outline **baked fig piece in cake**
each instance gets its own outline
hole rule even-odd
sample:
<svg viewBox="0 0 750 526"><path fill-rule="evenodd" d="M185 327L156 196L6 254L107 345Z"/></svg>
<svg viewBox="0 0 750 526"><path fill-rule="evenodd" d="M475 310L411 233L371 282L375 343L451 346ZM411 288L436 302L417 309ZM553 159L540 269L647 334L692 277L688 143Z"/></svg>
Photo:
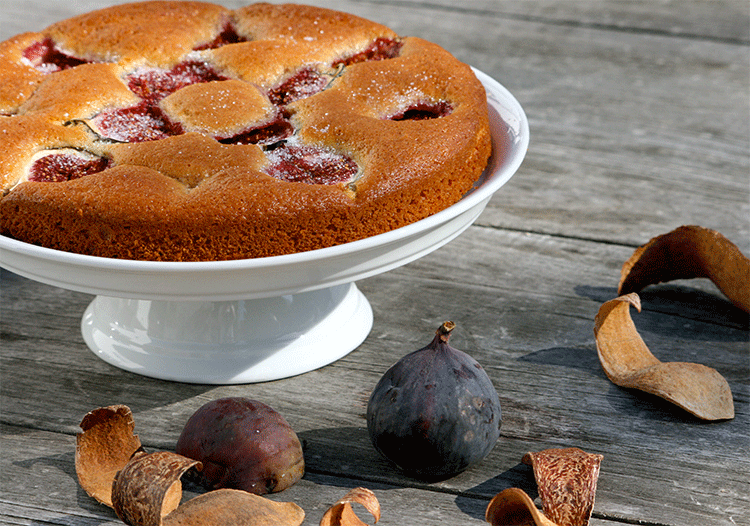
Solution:
<svg viewBox="0 0 750 526"><path fill-rule="evenodd" d="M55 249L104 257L168 261L198 261L265 257L323 248L372 236L418 221L457 202L479 178L491 154L486 93L471 69L439 46L416 37L402 37L382 25L348 14L309 6L259 3L232 10L211 3L159 1L118 5L62 21L38 32L22 34L0 43L0 230L1 235Z"/></svg>

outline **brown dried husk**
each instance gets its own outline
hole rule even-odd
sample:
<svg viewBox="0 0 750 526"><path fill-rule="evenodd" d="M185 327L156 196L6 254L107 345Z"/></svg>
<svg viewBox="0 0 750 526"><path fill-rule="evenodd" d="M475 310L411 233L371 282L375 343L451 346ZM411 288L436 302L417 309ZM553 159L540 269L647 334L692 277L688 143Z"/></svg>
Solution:
<svg viewBox="0 0 750 526"><path fill-rule="evenodd" d="M134 434L134 423L131 410L125 405L114 405L96 409L86 414L80 424L82 432L78 434L76 439L75 466L78 479L81 486L88 494L102 504L112 507L112 486L116 473L122 469L141 446L138 436Z"/></svg>
<svg viewBox="0 0 750 526"><path fill-rule="evenodd" d="M320 526L368 526L356 514L352 507L352 503L361 504L372 516L376 524L380 519L380 507L379 502L374 493L370 489L359 487L351 490L341 499L332 505L325 513L320 522Z"/></svg>
<svg viewBox="0 0 750 526"><path fill-rule="evenodd" d="M647 243L638 248L622 267L618 295L641 291L645 286L678 279L709 278L730 301L746 312L750 312L750 259L742 254L738 247L717 231L694 225L686 225L652 239Z"/></svg>
<svg viewBox="0 0 750 526"><path fill-rule="evenodd" d="M200 466L200 462L169 452L161 451L153 453L137 453L131 460L116 476L112 488L112 500L114 509L120 519L127 524L134 526L160 526L163 518L179 506L182 495L182 487L180 479L185 472L193 467Z"/></svg>
<svg viewBox="0 0 750 526"><path fill-rule="evenodd" d="M594 331L600 363L609 379L618 386L636 389L661 397L699 418L706 420L730 419L734 417L734 408L731 390L726 380L714 369L700 364L680 362L661 362L652 354L639 334L630 315L630 306L642 310L638 294L630 293L604 303L596 314Z"/></svg>
<svg viewBox="0 0 750 526"><path fill-rule="evenodd" d="M186 502L164 518L163 526L208 526L213 525L222 526L226 525L237 526L300 526L304 520L305 514L302 508L291 502L276 502L264 497L249 493L243 490L227 489L219 489L198 496Z"/></svg>
<svg viewBox="0 0 750 526"><path fill-rule="evenodd" d="M532 499L522 490L518 488L509 488L497 494L490 502L486 510L485 517L485 521L495 526L558 526L542 514L535 506Z"/></svg>
<svg viewBox="0 0 750 526"><path fill-rule="evenodd" d="M545 516L559 526L587 526L593 510L600 466L604 456L585 452L578 448L564 448L562 449L548 449L537 453L529 452L521 459L524 463L532 465Z"/></svg>

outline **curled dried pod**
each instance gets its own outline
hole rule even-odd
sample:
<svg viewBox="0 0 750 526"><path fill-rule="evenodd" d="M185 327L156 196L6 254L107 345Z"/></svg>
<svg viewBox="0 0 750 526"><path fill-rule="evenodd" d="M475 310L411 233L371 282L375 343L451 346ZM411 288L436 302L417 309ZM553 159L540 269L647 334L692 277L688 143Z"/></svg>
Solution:
<svg viewBox="0 0 750 526"><path fill-rule="evenodd" d="M164 518L163 526L300 526L305 518L304 510L293 502L276 502L263 497L240 490L230 489L218 489L198 496L184 503Z"/></svg>
<svg viewBox="0 0 750 526"><path fill-rule="evenodd" d="M542 514L536 507L532 499L522 490L518 488L508 488L494 496L488 505L485 515L485 521L495 526L558 526Z"/></svg>
<svg viewBox="0 0 750 526"><path fill-rule="evenodd" d="M124 405L114 405L95 409L86 414L80 424L82 431L76 436L75 464L76 472L80 484L87 494L103 504L112 507L112 484L116 474L128 463L133 455L141 449L141 443L134 431L135 426L131 409Z"/></svg>
<svg viewBox="0 0 750 526"><path fill-rule="evenodd" d="M639 334L630 315L630 306L640 311L641 307L640 299L636 293L630 293L604 303L596 314L594 331L598 355L604 372L611 381L620 387L636 389L661 397L699 418L706 420L730 419L734 417L734 404L731 390L725 378L716 370L701 364L682 362L662 362L653 355Z"/></svg>
<svg viewBox="0 0 750 526"><path fill-rule="evenodd" d="M485 516L486 521L495 526L588 526L593 509L598 478L603 455L591 454L577 448L554 448L535 453L531 452L524 455L522 462L532 465L542 503L543 513L537 509L532 499L520 488L509 488L497 494L488 505Z"/></svg>
<svg viewBox="0 0 750 526"><path fill-rule="evenodd" d="M530 452L524 455L522 462L532 465L545 516L559 526L587 526L593 510L600 467L603 455L588 453L578 448L554 448L538 452Z"/></svg>
<svg viewBox="0 0 750 526"><path fill-rule="evenodd" d="M179 506L182 495L181 477L189 469L200 466L200 462L169 452L162 451L153 453L138 453L131 460L115 477L112 487L112 501L115 512L122 521L133 526L160 526L163 518Z"/></svg>
<svg viewBox="0 0 750 526"><path fill-rule="evenodd" d="M719 232L699 226L689 225L680 227L668 233L653 238L647 243L637 249L623 265L618 290L619 295L638 292L648 285L679 279L709 278L729 300L746 312L750 312L750 259L741 253L738 247Z"/></svg>
<svg viewBox="0 0 750 526"><path fill-rule="evenodd" d="M364 507L371 515L376 523L380 520L380 504L374 493L368 488L358 487L351 490L328 509L320 521L320 526L368 526L356 514L352 508L352 504L358 504Z"/></svg>

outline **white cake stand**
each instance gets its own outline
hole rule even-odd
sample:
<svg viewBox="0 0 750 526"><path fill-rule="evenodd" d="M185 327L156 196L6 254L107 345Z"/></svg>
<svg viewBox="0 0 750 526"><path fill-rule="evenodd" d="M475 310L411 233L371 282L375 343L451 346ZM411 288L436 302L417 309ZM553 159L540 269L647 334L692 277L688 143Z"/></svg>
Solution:
<svg viewBox="0 0 750 526"><path fill-rule="evenodd" d="M82 317L82 332L85 342L96 355L114 366L146 376L175 381L208 384L236 384L274 380L310 371L340 359L361 344L371 330L373 315L369 303L355 285L355 281L387 271L420 258L454 239L476 220L493 194L515 174L526 153L529 140L528 121L519 103L504 87L483 73L475 71L487 90L494 152L506 150L505 156L493 155L489 165L475 189L450 208L406 227L351 243L308 252L267 258L213 262L156 262L100 258L48 249L0 236L0 266L23 276L51 285L96 295Z"/></svg>

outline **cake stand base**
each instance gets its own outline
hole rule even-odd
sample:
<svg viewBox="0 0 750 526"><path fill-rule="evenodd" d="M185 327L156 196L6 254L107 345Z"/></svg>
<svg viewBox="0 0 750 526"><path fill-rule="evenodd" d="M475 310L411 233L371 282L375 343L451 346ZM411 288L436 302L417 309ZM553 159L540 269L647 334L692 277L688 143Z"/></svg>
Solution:
<svg viewBox="0 0 750 526"><path fill-rule="evenodd" d="M233 301L164 301L129 299L97 296L85 311L82 321L82 334L87 345L97 356L116 367L153 378L199 384L233 384L262 382L298 375L334 362L352 351L366 338L372 328L373 316L369 302L353 283L278 297Z"/></svg>

